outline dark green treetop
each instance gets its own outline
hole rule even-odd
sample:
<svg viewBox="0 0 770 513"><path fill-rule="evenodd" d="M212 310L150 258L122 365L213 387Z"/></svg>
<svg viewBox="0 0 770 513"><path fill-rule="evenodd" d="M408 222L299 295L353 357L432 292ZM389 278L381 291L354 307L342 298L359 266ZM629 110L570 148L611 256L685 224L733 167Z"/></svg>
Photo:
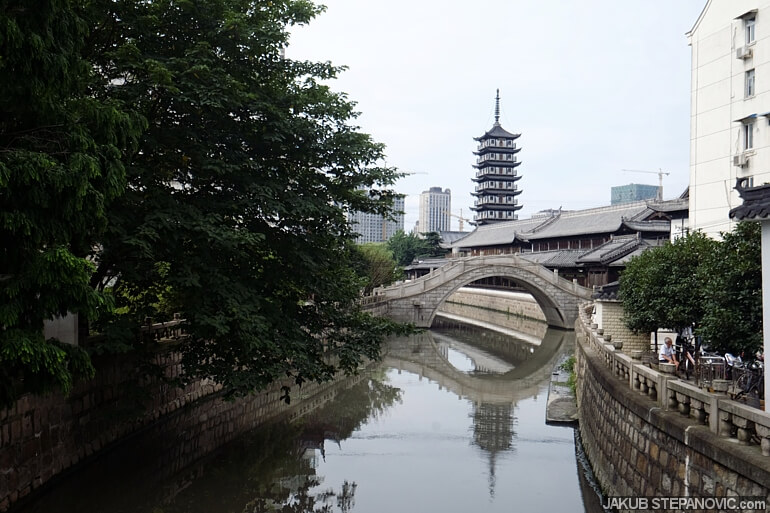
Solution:
<svg viewBox="0 0 770 513"><path fill-rule="evenodd" d="M324 357L331 348L343 370L354 370L362 356L376 356L385 324L358 311L354 304L361 286L350 262L351 229L344 214L350 210L387 213L394 197L388 186L398 177L393 169L382 167L383 148L351 123L357 115L353 103L324 84L341 71L330 64L289 60L281 54L288 41L287 27L308 22L321 10L308 1L192 0L185 1L101 2L103 18L95 37L95 61L105 86L100 93L136 107L149 124L137 150L127 162L127 191L111 211L93 284L99 290L111 287L125 316L136 321L177 311L187 319L192 341L181 346L187 378L212 377L233 395L251 392L278 378L289 375L297 381L329 379L336 370ZM360 186L378 191L374 197L359 192Z"/></svg>
<svg viewBox="0 0 770 513"><path fill-rule="evenodd" d="M73 311L90 317L105 299L88 285L94 266L88 258L106 225L108 205L124 191L124 170L121 151L133 145L142 125L138 117L129 115L118 100L95 98L91 93L94 82L91 65L82 55L91 31L84 13L64 0L6 1L0 11L0 241L0 403L7 404L24 391L43 392L56 387L67 391L75 378L94 373L86 354L78 348L43 339L43 321Z"/></svg>
<svg viewBox="0 0 770 513"><path fill-rule="evenodd" d="M762 331L762 278L761 255L761 228L758 222L740 222L732 232L722 234L723 239L709 256L699 270L698 278L702 288L705 303L703 316L697 329L697 333L709 341L711 348L718 351L728 351L738 354L745 350L747 355L751 355L761 347L763 342Z"/></svg>
<svg viewBox="0 0 770 513"><path fill-rule="evenodd" d="M695 232L659 247L651 249L632 259L622 273L620 279L620 296L623 302L625 321L628 327L636 332L645 331L655 331L659 328L668 328L678 331L700 321L704 312L703 289L697 277L698 269L714 250L718 243L700 232Z"/></svg>

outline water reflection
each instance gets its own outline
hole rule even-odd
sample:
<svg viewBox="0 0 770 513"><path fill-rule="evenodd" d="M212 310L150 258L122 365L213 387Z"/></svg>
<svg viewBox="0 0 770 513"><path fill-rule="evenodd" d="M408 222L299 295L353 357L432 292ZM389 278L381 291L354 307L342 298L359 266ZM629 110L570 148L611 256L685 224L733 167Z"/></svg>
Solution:
<svg viewBox="0 0 770 513"><path fill-rule="evenodd" d="M158 467L179 448L159 443L156 436L130 443L62 482L24 511L146 512L151 513L295 512L488 511L535 510L582 511L571 431L544 425L544 393L554 362L569 348L571 333L549 330L538 345L514 340L497 334L476 330L441 330L392 340L387 346L383 361L360 376L341 382L335 397L293 424L277 423L254 431L180 472L164 477ZM552 493L556 484L561 493ZM167 442L181 437L166 437Z"/></svg>

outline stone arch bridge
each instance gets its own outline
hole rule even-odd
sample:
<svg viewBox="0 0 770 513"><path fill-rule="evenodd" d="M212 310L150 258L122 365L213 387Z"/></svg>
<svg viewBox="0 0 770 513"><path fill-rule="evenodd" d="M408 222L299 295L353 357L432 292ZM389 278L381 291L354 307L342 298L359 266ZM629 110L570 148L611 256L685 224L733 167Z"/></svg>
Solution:
<svg viewBox="0 0 770 513"><path fill-rule="evenodd" d="M385 288L375 290L374 294L361 299L364 309L376 315L402 322L412 323L419 327L429 328L441 304L458 289L477 280L492 277L504 277L514 280L534 297L543 311L548 325L553 327L572 329L577 318L579 303L591 298L592 290L560 277L558 273L518 255L507 255L470 257L450 260L447 264L416 280Z"/></svg>

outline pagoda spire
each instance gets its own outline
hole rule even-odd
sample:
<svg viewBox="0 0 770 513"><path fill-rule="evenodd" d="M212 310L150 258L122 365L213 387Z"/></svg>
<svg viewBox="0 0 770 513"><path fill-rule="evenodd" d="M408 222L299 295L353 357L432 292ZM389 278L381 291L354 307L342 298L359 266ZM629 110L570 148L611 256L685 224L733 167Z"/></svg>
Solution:
<svg viewBox="0 0 770 513"><path fill-rule="evenodd" d="M500 104L499 87L496 91L496 95L495 114L495 121L494 126L500 126L499 122L500 112Z"/></svg>

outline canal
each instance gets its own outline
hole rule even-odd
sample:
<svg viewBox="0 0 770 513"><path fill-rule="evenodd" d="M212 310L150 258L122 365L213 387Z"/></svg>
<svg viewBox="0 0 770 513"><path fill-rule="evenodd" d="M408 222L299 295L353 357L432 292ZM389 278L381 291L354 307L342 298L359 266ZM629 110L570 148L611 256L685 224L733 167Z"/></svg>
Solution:
<svg viewBox="0 0 770 513"><path fill-rule="evenodd" d="M599 501L586 478L573 428L544 424L548 385L554 366L572 351L575 333L548 329L542 338L517 338L455 323L424 333L390 340L382 361L345 380L332 398L291 424L277 421L249 433L192 465L176 466L167 456L177 450L156 434L137 437L50 486L46 492L19 510L25 512L190 513L269 512L428 512L595 511Z"/></svg>

